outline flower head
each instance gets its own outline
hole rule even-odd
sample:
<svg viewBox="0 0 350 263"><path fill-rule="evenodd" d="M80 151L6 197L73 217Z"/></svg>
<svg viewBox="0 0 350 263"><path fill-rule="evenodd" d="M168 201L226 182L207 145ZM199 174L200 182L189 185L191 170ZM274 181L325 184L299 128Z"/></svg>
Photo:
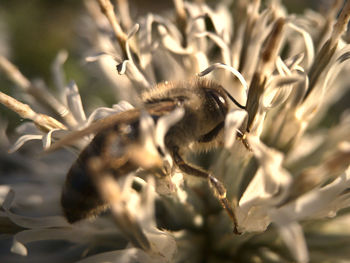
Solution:
<svg viewBox="0 0 350 263"><path fill-rule="evenodd" d="M9 150L15 154L3 158L21 164L30 175L25 178L15 169L10 170L0 187L1 217L10 226L7 231L11 234L10 254L6 254L7 259L16 260L15 253L34 261L38 257L44 257L51 246L64 253L54 258L58 261L101 262L107 261L140 262L232 262L294 262L345 260L348 255L346 246L339 245L337 254L322 249L329 245L328 238L348 241L348 217L350 177L350 122L348 109L342 112L336 125L325 127L321 122L329 116L333 106L348 93L347 73L350 48L344 37L350 14L350 2L337 1L325 15L309 11L301 15L289 14L279 1L270 1L263 7L259 1L220 1L211 7L201 1L189 2L174 0L174 9L162 14L150 14L131 20L127 1L119 0L115 10L109 0L85 1L91 20L84 20L90 26L87 35L93 48L86 60L101 67L104 76L113 83L122 100L111 107L100 107L86 115L76 82L64 83L62 66L68 54L60 51L54 63L58 97L53 96L45 86L29 81L5 57L0 57L0 67L20 87L22 94L31 95L30 106L0 92L0 102L29 121L18 128L23 134ZM161 87L193 82L197 78L210 79L225 89L230 105L223 124L213 131L218 133L215 143L203 147L207 152L201 155L193 154L203 138L188 145L187 159L209 169L207 180L191 177L191 170L181 158L169 149L169 133L186 116L186 109L179 103L162 115L157 108L147 108L143 93L158 93ZM66 173L71 165L90 174L100 212L108 206L109 210L94 220L68 224L60 212L58 196ZM40 161L30 156L35 146L27 154L15 152L27 142L34 139L43 140L43 148L52 150ZM90 153L99 140L93 135L102 133L115 124L119 133L107 133L105 146L96 156ZM82 164L66 159L64 150L51 152L63 146L78 154ZM130 122L122 121L126 113L137 116L137 128ZM121 175L112 169L114 164L127 170ZM32 107L40 106L53 114L36 112ZM137 167L131 170L123 163L125 158ZM46 186L37 191L38 183ZM47 209L51 203L56 209ZM243 235L234 235L234 229ZM94 158L84 158L88 153ZM164 97L160 103L168 103ZM23 194L30 196L24 201Z"/></svg>

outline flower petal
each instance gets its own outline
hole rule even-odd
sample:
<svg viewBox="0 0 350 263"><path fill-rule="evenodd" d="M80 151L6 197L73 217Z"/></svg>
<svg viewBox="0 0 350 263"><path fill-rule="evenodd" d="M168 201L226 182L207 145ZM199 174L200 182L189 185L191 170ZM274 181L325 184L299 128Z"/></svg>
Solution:
<svg viewBox="0 0 350 263"><path fill-rule="evenodd" d="M86 118L81 99L76 83L72 80L66 87L66 92L67 104L69 109L72 113L75 119L79 125L82 125L86 120Z"/></svg>
<svg viewBox="0 0 350 263"><path fill-rule="evenodd" d="M10 209L14 200L15 196L14 190L10 190L7 195L2 205L2 209L3 209L7 216L12 222L21 227L26 228L32 229L35 228L40 228L57 227L68 226L68 224L64 219L64 218L60 216L38 217L32 217L20 215L14 213L10 211Z"/></svg>
<svg viewBox="0 0 350 263"><path fill-rule="evenodd" d="M225 140L224 138L226 148L231 148L236 140L237 131L240 129L244 121L247 117L247 112L244 110L231 110L227 115L225 121Z"/></svg>
<svg viewBox="0 0 350 263"><path fill-rule="evenodd" d="M8 152L11 153L15 152L20 148L22 147L25 142L32 140L41 140L43 139L43 135L22 135L9 150Z"/></svg>

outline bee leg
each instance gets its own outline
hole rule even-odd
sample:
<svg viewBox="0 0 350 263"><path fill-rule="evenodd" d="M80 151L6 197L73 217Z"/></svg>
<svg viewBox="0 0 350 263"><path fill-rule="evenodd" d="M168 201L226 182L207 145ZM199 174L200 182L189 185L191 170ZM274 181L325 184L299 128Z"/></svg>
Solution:
<svg viewBox="0 0 350 263"><path fill-rule="evenodd" d="M174 161L179 168L185 173L194 176L203 178L208 180L210 185L214 190L215 195L219 200L222 206L225 210L233 222L234 226L234 234L241 234L238 228L238 224L236 216L226 196L226 189L222 182L220 181L214 176L209 172L193 166L185 162L182 158L178 152L178 149L175 149L173 152Z"/></svg>

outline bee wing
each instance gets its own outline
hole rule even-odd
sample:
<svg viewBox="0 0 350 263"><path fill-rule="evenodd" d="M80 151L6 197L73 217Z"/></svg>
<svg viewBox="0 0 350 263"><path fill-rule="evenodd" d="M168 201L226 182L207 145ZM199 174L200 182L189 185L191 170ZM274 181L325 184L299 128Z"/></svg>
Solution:
<svg viewBox="0 0 350 263"><path fill-rule="evenodd" d="M127 111L113 114L104 118L93 123L89 126L81 130L71 132L61 139L49 147L45 152L51 152L65 146L70 145L79 139L85 136L92 134L96 134L101 131L111 127L118 124L126 124L131 123L139 119L141 111L140 109L133 109ZM161 116L171 112L176 108L177 104L175 101L164 101L146 105L145 109L150 115L157 116Z"/></svg>

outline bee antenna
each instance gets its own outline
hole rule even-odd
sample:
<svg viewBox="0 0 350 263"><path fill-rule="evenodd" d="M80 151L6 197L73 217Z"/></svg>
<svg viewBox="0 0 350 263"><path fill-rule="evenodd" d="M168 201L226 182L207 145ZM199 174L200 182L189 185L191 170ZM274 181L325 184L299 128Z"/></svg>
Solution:
<svg viewBox="0 0 350 263"><path fill-rule="evenodd" d="M247 107L242 105L234 98L233 97L225 88L224 90L226 94L235 105L240 108L245 110L246 108Z"/></svg>

